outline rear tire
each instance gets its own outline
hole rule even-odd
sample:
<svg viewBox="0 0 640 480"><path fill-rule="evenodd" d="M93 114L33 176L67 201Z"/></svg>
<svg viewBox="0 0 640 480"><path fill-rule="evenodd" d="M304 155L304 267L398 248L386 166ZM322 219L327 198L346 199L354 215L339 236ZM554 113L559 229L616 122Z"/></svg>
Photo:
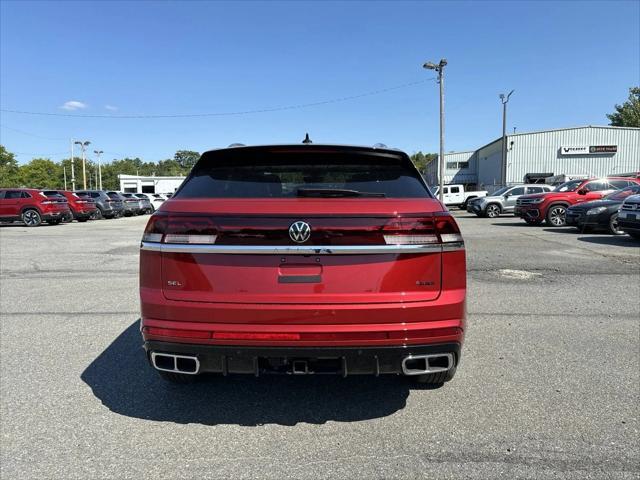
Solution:
<svg viewBox="0 0 640 480"><path fill-rule="evenodd" d="M193 375L162 371L158 370L160 377L164 380L171 383L178 384L190 384L196 382L198 379L198 375Z"/></svg>
<svg viewBox="0 0 640 480"><path fill-rule="evenodd" d="M35 227L41 225L42 221L42 217L38 211L34 209L29 209L22 212L21 218L24 224L28 227Z"/></svg>
<svg viewBox="0 0 640 480"><path fill-rule="evenodd" d="M104 216L101 209L99 208L93 213L92 218L94 220L101 220L105 217Z"/></svg>
<svg viewBox="0 0 640 480"><path fill-rule="evenodd" d="M446 382L450 381L454 377L456 370L456 366L447 371L416 376L416 382L423 385L440 386Z"/></svg>

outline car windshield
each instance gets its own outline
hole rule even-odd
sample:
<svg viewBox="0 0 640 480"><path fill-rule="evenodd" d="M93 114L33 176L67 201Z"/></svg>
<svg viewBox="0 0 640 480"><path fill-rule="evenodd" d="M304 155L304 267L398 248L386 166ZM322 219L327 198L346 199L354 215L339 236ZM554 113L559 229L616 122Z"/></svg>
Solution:
<svg viewBox="0 0 640 480"><path fill-rule="evenodd" d="M615 192L611 193L605 197L608 200L618 200L622 201L627 197L631 195L640 194L640 185L634 185Z"/></svg>
<svg viewBox="0 0 640 480"><path fill-rule="evenodd" d="M492 195L493 196L500 196L502 195L512 187L502 187L494 192Z"/></svg>
<svg viewBox="0 0 640 480"><path fill-rule="evenodd" d="M578 187L585 181L583 180L572 180L559 185L552 191L557 192L572 192L578 189Z"/></svg>
<svg viewBox="0 0 640 480"><path fill-rule="evenodd" d="M285 150L235 150L205 154L175 196L184 198L276 198L299 197L334 198L346 197L353 198L382 197L417 198L430 196L418 173L408 160L396 154L374 153L354 151L324 150L299 151Z"/></svg>

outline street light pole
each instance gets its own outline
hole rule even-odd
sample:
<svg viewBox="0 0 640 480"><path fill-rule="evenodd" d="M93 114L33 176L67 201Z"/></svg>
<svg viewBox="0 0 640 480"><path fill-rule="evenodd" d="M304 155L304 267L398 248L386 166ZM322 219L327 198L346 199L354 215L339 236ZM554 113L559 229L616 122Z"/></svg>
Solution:
<svg viewBox="0 0 640 480"><path fill-rule="evenodd" d="M99 183L97 179L97 182L96 182L98 186L96 187L100 190L102 190L102 186L101 165L101 154L104 153L102 150L94 150L94 155L95 153L97 158L98 164L98 175Z"/></svg>
<svg viewBox="0 0 640 480"><path fill-rule="evenodd" d="M507 104L512 93L514 93L513 89L508 95L500 94L499 97L501 100L503 107L503 117L502 140L502 152L501 175L501 182L503 186L506 186L507 180L507 167L506 158L507 154L506 137L506 128L507 108Z"/></svg>
<svg viewBox="0 0 640 480"><path fill-rule="evenodd" d="M75 175L74 168L74 143L73 139L70 139L71 149L71 174L72 190L75 191L76 189Z"/></svg>
<svg viewBox="0 0 640 480"><path fill-rule="evenodd" d="M437 65L431 62L426 62L422 68L434 70L438 73L439 92L440 108L440 126L439 171L439 183L438 196L440 201L444 202L443 192L444 190L444 173L445 169L444 148L444 131L445 127L444 112L444 67L448 64L447 60L443 58Z"/></svg>
<svg viewBox="0 0 640 480"><path fill-rule="evenodd" d="M75 141L74 143L80 145L82 152L82 156L83 178L83 187L86 191L87 188L86 175L86 155L85 157L86 147L91 144L88 140L83 142L79 141Z"/></svg>

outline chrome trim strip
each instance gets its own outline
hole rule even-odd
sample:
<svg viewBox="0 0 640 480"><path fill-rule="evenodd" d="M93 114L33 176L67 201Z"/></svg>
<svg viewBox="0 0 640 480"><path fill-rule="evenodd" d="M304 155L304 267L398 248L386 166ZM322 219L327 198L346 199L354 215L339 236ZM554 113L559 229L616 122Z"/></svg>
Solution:
<svg viewBox="0 0 640 480"><path fill-rule="evenodd" d="M141 246L142 250L170 253L251 254L290 255L341 255L349 254L353 255L364 254L392 254L433 253L445 251L454 251L464 249L464 242L453 242L445 244L405 245L367 245L345 246L304 246L300 245L280 246L251 246L184 244L168 244L142 241Z"/></svg>
<svg viewBox="0 0 640 480"><path fill-rule="evenodd" d="M442 251L445 252L460 251L460 250L464 251L465 250L465 246L464 241L459 241L461 242L454 242L446 243L442 245Z"/></svg>

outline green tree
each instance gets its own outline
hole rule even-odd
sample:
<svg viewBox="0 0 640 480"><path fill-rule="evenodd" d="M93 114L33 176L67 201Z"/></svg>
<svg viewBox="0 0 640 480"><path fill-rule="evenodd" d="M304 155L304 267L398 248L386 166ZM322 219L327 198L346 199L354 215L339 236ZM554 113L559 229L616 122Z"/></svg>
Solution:
<svg viewBox="0 0 640 480"><path fill-rule="evenodd" d="M195 164L201 155L195 151L183 150L179 150L174 154L174 159L183 169L190 170Z"/></svg>
<svg viewBox="0 0 640 480"><path fill-rule="evenodd" d="M20 186L20 182L19 167L14 154L6 150L4 146L0 145L0 187L16 187Z"/></svg>
<svg viewBox="0 0 640 480"><path fill-rule="evenodd" d="M434 153L428 153L424 154L420 151L413 154L410 157L412 161L419 171L422 173L425 171L427 164L436 159L437 159L438 155Z"/></svg>
<svg viewBox="0 0 640 480"><path fill-rule="evenodd" d="M610 125L614 126L635 127L640 127L640 87L633 87L629 89L629 99L621 105L615 105L615 112L611 114L607 114L607 116L610 121Z"/></svg>
<svg viewBox="0 0 640 480"><path fill-rule="evenodd" d="M19 173L22 184L27 187L34 188L62 188L63 186L60 180L62 177L62 168L60 164L56 163L49 159L43 158L38 158L30 160L30 162L19 167Z"/></svg>

